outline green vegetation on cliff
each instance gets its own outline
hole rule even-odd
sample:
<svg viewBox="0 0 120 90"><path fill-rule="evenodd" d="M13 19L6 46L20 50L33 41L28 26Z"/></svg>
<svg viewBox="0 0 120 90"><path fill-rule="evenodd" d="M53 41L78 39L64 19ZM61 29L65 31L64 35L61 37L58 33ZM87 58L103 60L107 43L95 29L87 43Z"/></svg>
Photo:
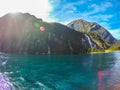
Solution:
<svg viewBox="0 0 120 90"><path fill-rule="evenodd" d="M95 44L97 44L98 47L95 47L99 50L100 48L104 49L107 49L108 48L114 44L115 44L116 40L108 31L108 30L105 29L105 28L98 24L94 22L90 22L80 19L79 20L75 20L69 23L67 26L79 32L84 32L82 33L88 34L91 39L91 42Z"/></svg>
<svg viewBox="0 0 120 90"><path fill-rule="evenodd" d="M111 47L105 50L105 52L110 52L120 50L120 47L118 46L111 46Z"/></svg>

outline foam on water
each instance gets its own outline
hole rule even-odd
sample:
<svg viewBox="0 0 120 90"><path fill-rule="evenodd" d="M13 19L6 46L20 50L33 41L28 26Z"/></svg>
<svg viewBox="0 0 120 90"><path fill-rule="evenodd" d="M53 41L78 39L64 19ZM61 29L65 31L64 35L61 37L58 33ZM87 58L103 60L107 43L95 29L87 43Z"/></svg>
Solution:
<svg viewBox="0 0 120 90"><path fill-rule="evenodd" d="M2 53L0 53L0 71L1 69L0 76L0 90L15 90L15 88L11 82L10 81L7 75L10 74L8 72L4 72L5 66L8 60L7 59L6 55Z"/></svg>

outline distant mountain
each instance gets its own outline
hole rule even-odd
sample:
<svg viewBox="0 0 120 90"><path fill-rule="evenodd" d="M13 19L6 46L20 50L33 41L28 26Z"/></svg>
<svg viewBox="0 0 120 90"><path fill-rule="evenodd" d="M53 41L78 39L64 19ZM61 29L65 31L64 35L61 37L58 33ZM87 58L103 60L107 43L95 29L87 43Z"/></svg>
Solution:
<svg viewBox="0 0 120 90"><path fill-rule="evenodd" d="M96 43L102 48L107 48L112 45L115 44L116 40L108 31L108 30L105 29L105 28L98 24L94 22L90 22L80 19L78 20L76 20L71 22L66 26L70 27L70 28L75 30L79 32L84 32L82 33L88 34L92 41Z"/></svg>
<svg viewBox="0 0 120 90"><path fill-rule="evenodd" d="M48 23L41 20L43 19L39 19L34 16L27 13L18 13L16 14L7 14L4 16L0 18L0 52L14 53L27 54L72 54L87 53L91 47L90 38L86 35L80 32L73 30L74 28L73 29L69 28L68 27L58 23ZM40 27L46 28L45 29L45 31L40 31ZM96 46L98 45L94 43L95 46L99 48L99 46ZM76 24L72 25L75 27ZM109 38L112 39L114 40L114 38ZM104 38L106 38L105 36ZM107 40L109 41L109 39Z"/></svg>

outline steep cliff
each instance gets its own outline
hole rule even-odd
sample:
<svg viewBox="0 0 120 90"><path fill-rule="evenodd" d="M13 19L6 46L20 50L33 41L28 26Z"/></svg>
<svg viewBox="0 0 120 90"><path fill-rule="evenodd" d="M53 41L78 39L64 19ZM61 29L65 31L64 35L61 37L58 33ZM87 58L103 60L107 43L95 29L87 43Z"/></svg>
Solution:
<svg viewBox="0 0 120 90"><path fill-rule="evenodd" d="M96 43L96 44L102 48L106 48L114 44L115 44L116 40L108 31L108 30L105 29L105 28L98 24L94 22L90 22L80 19L78 20L77 20L70 22L67 26L79 32L84 32L82 33L88 34L92 41Z"/></svg>
<svg viewBox="0 0 120 90"><path fill-rule="evenodd" d="M8 14L0 18L0 52L14 53L27 54L72 54L86 53L90 47L89 39L87 36L82 33L69 28L68 27L58 23L48 23L41 20L43 19L38 19L34 16L27 13L19 13L15 14ZM45 29L42 32L41 29L40 31L41 27Z"/></svg>

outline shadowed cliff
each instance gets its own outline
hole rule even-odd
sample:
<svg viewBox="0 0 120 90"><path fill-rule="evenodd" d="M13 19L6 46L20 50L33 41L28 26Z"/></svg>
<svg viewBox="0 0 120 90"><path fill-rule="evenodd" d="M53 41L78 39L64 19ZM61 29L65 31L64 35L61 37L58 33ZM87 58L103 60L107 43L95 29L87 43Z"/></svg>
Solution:
<svg viewBox="0 0 120 90"><path fill-rule="evenodd" d="M34 16L31 15L27 13L18 13L16 14L8 14L0 18L0 52L14 53L27 54L75 54L84 53L88 52L88 48L90 48L90 45L88 40L84 34L80 32L75 31L72 29L68 28L68 27L58 23L48 23L41 20L43 19L38 19ZM40 31L40 27L44 27L45 29L45 31Z"/></svg>

